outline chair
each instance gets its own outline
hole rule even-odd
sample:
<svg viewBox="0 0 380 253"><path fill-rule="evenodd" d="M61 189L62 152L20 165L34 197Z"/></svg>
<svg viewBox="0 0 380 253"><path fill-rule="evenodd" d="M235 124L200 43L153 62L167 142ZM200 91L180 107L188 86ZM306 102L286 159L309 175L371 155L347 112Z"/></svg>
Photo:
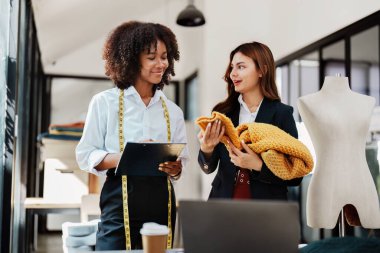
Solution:
<svg viewBox="0 0 380 253"><path fill-rule="evenodd" d="M91 217L91 219L98 218L100 218L99 217L101 213L99 205L100 199L100 195L98 194L90 194L86 195L81 196L81 204L80 208L81 218L81 222L86 222L90 219L88 218Z"/></svg>
<svg viewBox="0 0 380 253"><path fill-rule="evenodd" d="M88 194L81 197L80 211L81 221L80 223L65 222L62 226L63 237L62 235L64 253L76 252L77 250L84 251L93 251L96 240L96 235L99 218L101 212L99 207L100 195L98 194Z"/></svg>
<svg viewBox="0 0 380 253"><path fill-rule="evenodd" d="M93 251L96 243L96 232L98 229L98 222L101 220L92 220L92 221L76 223L70 222L66 222L62 224L62 233L63 249L64 253L68 253L80 251Z"/></svg>

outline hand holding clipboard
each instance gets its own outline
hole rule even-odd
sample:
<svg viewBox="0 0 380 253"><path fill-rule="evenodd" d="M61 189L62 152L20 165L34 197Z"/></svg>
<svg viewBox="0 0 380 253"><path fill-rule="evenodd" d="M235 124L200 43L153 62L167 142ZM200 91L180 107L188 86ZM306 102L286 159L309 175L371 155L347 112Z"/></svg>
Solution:
<svg viewBox="0 0 380 253"><path fill-rule="evenodd" d="M116 170L115 174L118 175L146 176L166 176L168 175L164 172L168 172L172 164L165 164L164 167L165 167L163 171L158 170L160 164L170 161L176 161L178 157L184 148L186 144L184 143L157 143L153 142L143 143L128 142L126 145Z"/></svg>

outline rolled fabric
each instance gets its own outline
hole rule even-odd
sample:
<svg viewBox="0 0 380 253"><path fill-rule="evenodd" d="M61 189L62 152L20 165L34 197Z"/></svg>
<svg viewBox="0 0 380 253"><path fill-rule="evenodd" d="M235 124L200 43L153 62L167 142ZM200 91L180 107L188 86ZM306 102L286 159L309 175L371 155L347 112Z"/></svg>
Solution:
<svg viewBox="0 0 380 253"><path fill-rule="evenodd" d="M234 126L232 122L228 117L221 113L213 111L211 117L209 117L203 116L196 119L195 123L201 128L202 132L204 132L205 131L208 124L214 122L219 119L225 127L225 131L224 135L221 140L222 143L226 145L227 149L229 149L228 143L227 142L228 138L230 139L234 146L238 148L238 149L242 149L242 148L238 135L237 131Z"/></svg>
<svg viewBox="0 0 380 253"><path fill-rule="evenodd" d="M62 225L62 232L64 236L68 236L79 237L90 235L98 230L98 224L100 221L100 219L96 219L91 221L83 222L64 222Z"/></svg>
<svg viewBox="0 0 380 253"><path fill-rule="evenodd" d="M211 117L201 117L196 120L196 125L197 123L204 132L208 123L220 119L226 127L226 132L221 141L228 149L227 136L238 149L242 150L241 141L243 140L251 150L260 155L267 167L278 177L284 180L289 180L305 176L312 171L314 164L312 156L306 146L298 140L279 128L270 124L260 123L249 123L240 125L235 129L230 119L221 113L213 112Z"/></svg>

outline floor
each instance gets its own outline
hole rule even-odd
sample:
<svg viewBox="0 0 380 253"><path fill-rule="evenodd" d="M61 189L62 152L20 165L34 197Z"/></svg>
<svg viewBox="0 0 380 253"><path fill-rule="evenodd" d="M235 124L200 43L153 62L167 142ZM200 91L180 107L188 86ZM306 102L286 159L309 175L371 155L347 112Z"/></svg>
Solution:
<svg viewBox="0 0 380 253"><path fill-rule="evenodd" d="M63 253L62 242L62 233L60 232L50 232L46 233L41 233L38 236L37 249L32 252L37 253ZM182 244L182 237L181 239L175 242L174 244L175 248L179 248L183 247Z"/></svg>
<svg viewBox="0 0 380 253"><path fill-rule="evenodd" d="M62 234L59 232L55 233L49 233L39 234L38 238L38 242L36 251L33 252L37 253L53 253L51 252L58 253L63 253L62 242Z"/></svg>

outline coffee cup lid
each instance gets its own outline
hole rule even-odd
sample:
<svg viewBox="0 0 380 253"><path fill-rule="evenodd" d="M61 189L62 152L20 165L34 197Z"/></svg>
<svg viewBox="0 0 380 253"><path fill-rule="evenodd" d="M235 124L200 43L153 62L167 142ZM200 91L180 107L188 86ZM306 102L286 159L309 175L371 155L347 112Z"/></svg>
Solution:
<svg viewBox="0 0 380 253"><path fill-rule="evenodd" d="M147 223L144 223L142 228L140 230L140 234L145 235L167 235L169 232L169 230L167 226L158 224L156 223L151 222Z"/></svg>

